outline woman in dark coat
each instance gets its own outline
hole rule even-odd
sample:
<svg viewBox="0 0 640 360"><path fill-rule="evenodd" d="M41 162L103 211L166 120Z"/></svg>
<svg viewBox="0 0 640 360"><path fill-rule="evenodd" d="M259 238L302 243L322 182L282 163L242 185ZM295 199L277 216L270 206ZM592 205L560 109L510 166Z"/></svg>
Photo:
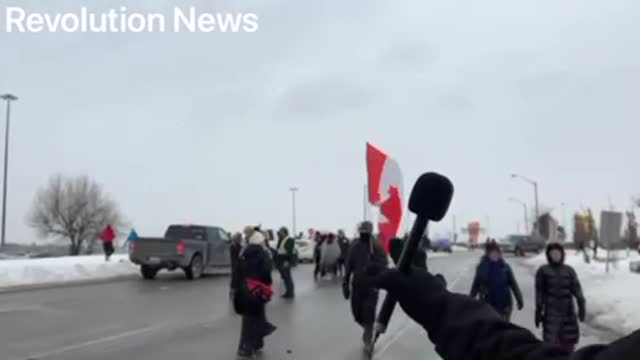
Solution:
<svg viewBox="0 0 640 360"><path fill-rule="evenodd" d="M266 303L270 301L273 294L272 283L272 261L265 243L265 237L257 230L247 237L247 244L240 253L238 267L242 281L238 286L234 298L234 304L236 311L242 315L242 327L238 353L239 357L251 357L264 347L264 338L274 332L276 327L266 320Z"/></svg>
<svg viewBox="0 0 640 360"><path fill-rule="evenodd" d="M570 350L574 349L579 340L579 328L578 319L582 322L585 318L586 305L579 280L575 271L571 266L564 264L565 253L562 244L552 243L547 246L546 252L548 263L539 268L536 274L535 284L536 294L536 310L535 319L536 327L543 326L543 341L557 344ZM578 314L576 314L573 298L577 300Z"/></svg>
<svg viewBox="0 0 640 360"><path fill-rule="evenodd" d="M513 301L511 293L513 292L516 298L518 310L522 310L523 306L523 300L522 295L510 266L504 261L500 247L494 242L488 242L486 246L486 255L482 257L480 264L477 267L470 294L473 298L478 297L493 307L505 320L510 321L511 314L513 309Z"/></svg>
<svg viewBox="0 0 640 360"><path fill-rule="evenodd" d="M230 248L231 274L230 293L232 297L242 280L240 274L238 267L240 253L242 249L242 236L239 232L231 236L232 242Z"/></svg>

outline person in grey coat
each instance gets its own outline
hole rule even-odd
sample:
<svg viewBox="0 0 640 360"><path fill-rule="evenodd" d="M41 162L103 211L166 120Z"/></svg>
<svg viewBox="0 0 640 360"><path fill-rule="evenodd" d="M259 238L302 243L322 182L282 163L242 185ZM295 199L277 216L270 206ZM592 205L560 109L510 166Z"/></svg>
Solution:
<svg viewBox="0 0 640 360"><path fill-rule="evenodd" d="M586 304L578 277L575 271L571 266L564 264L565 254L563 246L557 243L547 245L546 252L548 263L537 270L535 281L536 303L535 323L536 327L543 326L543 341L556 344L572 351L579 340L579 327L578 320L585 321ZM577 303L578 311L576 315L574 303L574 297Z"/></svg>

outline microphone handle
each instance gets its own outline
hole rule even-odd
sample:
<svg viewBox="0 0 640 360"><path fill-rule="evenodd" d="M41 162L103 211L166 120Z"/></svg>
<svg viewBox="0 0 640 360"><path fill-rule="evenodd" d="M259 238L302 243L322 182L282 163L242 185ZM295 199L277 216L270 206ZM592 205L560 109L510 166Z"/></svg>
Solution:
<svg viewBox="0 0 640 360"><path fill-rule="evenodd" d="M401 273L408 274L411 269L414 256L420 243L421 239L424 234L428 224L428 219L424 216L417 216L417 217L412 227L408 241L404 245L403 250L399 259L397 268ZM377 335L381 334L385 332L394 310L397 300L391 294L387 294L378 315L375 326L375 335L373 341L375 342Z"/></svg>

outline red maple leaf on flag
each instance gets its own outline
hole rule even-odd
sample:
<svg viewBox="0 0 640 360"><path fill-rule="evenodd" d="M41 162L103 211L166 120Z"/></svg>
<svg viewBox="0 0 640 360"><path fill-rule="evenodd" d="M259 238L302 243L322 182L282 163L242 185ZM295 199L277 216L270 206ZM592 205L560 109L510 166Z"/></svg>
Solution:
<svg viewBox="0 0 640 360"><path fill-rule="evenodd" d="M380 211L380 217L378 224L382 246L388 254L389 252L389 245L391 238L395 237L399 233L403 212L403 185L401 172L397 162L379 149L367 142L367 161L369 202L373 205L378 207Z"/></svg>

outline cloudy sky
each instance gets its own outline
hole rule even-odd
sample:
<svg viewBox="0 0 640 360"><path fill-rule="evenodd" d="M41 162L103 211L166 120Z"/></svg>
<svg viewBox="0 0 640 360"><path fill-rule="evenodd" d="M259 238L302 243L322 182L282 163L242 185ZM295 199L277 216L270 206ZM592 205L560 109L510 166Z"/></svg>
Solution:
<svg viewBox="0 0 640 360"><path fill-rule="evenodd" d="M473 219L487 223L495 236L515 231L523 210L506 199L513 196L533 204L532 186L509 177L515 171L539 181L541 204L558 209L565 201L568 213L583 205L599 210L613 204L619 209L629 207L631 195L639 193L640 73L640 4L637 0L439 1L320 0L316 1L123 1L0 1L3 10L0 37L0 90L21 96L12 113L8 216L8 241L32 241L37 238L24 222L35 192L52 174L91 175L116 199L127 218L143 234L160 234L168 222L216 223L234 231L246 223L291 224L290 186L298 186L298 227L351 228L362 218L362 192L365 179L365 141L371 141L392 154L402 166L408 190L419 173L432 169L448 175L457 187L451 212L434 230L444 232L452 227L452 213L460 225ZM4 32L4 7L19 5L32 12L75 12L83 5L96 12L125 5L131 11L170 13L175 5L211 12L241 11L257 13L260 21L257 33L25 34Z"/></svg>

